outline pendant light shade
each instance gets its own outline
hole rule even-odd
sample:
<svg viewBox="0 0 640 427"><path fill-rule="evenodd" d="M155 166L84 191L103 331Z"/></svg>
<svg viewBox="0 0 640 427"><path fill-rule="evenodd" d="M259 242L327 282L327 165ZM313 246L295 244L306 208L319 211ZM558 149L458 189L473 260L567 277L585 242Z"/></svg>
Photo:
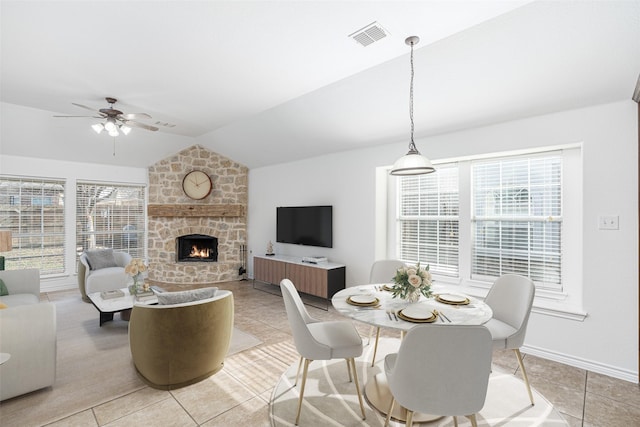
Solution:
<svg viewBox="0 0 640 427"><path fill-rule="evenodd" d="M418 175L432 173L436 171L428 158L421 155L417 149L414 142L414 130L413 107L413 82L414 76L413 53L413 46L419 42L418 36L410 36L405 41L406 44L411 46L411 71L410 94L410 104L409 109L411 125L411 136L408 153L396 161L389 174L402 176L407 175Z"/></svg>

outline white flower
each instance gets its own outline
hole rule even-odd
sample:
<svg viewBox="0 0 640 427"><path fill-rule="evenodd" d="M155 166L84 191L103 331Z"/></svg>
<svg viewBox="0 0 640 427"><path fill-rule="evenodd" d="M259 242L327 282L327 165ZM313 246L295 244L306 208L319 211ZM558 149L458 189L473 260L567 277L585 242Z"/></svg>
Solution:
<svg viewBox="0 0 640 427"><path fill-rule="evenodd" d="M416 275L418 273L416 269L414 268L410 268L406 270L407 275L409 276Z"/></svg>
<svg viewBox="0 0 640 427"><path fill-rule="evenodd" d="M408 279L409 285L410 283L413 287L418 288L422 285L422 281L421 277L415 274L411 274L413 275L409 275Z"/></svg>

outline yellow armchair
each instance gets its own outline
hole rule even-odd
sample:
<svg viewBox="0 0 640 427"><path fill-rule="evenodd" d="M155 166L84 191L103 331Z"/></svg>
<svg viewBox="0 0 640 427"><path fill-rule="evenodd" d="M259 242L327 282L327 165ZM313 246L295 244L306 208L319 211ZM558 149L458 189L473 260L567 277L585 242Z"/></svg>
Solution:
<svg viewBox="0 0 640 427"><path fill-rule="evenodd" d="M178 388L198 382L218 372L224 366L224 359L228 351L234 322L234 305L233 294L226 290L218 290L213 298L171 305L134 305L129 322L129 339L133 361L138 373L144 382L153 388L167 390Z"/></svg>

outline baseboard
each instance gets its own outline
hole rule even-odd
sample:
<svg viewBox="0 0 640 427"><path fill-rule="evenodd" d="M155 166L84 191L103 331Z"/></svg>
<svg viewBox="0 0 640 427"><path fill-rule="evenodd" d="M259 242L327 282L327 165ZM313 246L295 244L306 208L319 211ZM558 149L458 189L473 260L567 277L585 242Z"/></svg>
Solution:
<svg viewBox="0 0 640 427"><path fill-rule="evenodd" d="M571 356L536 347L526 346L521 347L521 352L561 363L578 368L583 369L600 374L628 381L638 385L639 379L639 372L628 370L589 360Z"/></svg>

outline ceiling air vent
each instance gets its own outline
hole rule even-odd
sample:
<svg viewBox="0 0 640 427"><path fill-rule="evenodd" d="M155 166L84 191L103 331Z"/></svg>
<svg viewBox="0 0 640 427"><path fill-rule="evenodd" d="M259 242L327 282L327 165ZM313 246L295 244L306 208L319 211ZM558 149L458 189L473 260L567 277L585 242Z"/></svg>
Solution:
<svg viewBox="0 0 640 427"><path fill-rule="evenodd" d="M365 27L349 35L349 37L353 38L356 42L365 47L387 36L387 32L378 22L373 22Z"/></svg>

